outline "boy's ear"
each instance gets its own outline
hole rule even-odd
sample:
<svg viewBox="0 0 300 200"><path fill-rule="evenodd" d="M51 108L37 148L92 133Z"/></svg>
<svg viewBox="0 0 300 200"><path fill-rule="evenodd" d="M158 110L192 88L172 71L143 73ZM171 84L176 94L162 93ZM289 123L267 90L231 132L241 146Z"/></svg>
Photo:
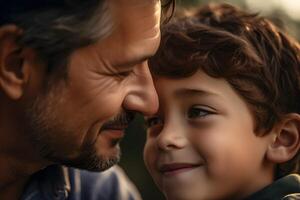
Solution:
<svg viewBox="0 0 300 200"><path fill-rule="evenodd" d="M0 87L3 92L10 98L15 100L20 98L23 95L24 85L28 80L29 76L29 71L25 69L23 64L24 58L22 54L23 50L17 43L17 39L19 38L22 33L21 29L14 25L6 25L0 27Z"/></svg>
<svg viewBox="0 0 300 200"><path fill-rule="evenodd" d="M272 132L273 135L272 140L268 147L267 152L267 159L272 162L277 164L286 162L290 160L299 152L300 146L300 115L296 113L289 113L291 114L286 114L282 119L281 121L276 124Z"/></svg>

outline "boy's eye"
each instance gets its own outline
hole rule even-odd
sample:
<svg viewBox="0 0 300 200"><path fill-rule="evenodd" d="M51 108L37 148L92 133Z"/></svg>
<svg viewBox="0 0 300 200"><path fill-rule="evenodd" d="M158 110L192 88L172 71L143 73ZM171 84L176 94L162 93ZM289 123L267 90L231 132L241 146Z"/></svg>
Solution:
<svg viewBox="0 0 300 200"><path fill-rule="evenodd" d="M162 122L161 118L160 118L156 116L155 117L151 117L146 119L146 124L147 128L150 128L157 125L162 124Z"/></svg>
<svg viewBox="0 0 300 200"><path fill-rule="evenodd" d="M203 108L204 107L199 107L195 106L193 107L192 107L188 110L187 115L187 116L189 119L198 118L202 118L207 116L208 115L213 114L213 112Z"/></svg>

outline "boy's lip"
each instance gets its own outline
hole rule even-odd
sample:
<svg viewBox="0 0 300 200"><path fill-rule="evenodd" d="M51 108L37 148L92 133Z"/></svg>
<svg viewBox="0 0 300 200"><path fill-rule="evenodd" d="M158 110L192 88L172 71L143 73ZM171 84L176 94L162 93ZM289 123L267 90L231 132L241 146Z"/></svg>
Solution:
<svg viewBox="0 0 300 200"><path fill-rule="evenodd" d="M158 169L160 173L164 174L165 175L170 175L186 171L202 166L202 164L198 163L169 163L167 164L163 164L159 165Z"/></svg>

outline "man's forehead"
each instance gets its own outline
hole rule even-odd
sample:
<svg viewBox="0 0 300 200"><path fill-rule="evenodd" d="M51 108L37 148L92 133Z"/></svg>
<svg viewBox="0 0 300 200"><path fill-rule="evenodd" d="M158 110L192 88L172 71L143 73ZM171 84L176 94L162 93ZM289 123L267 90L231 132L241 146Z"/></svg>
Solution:
<svg viewBox="0 0 300 200"><path fill-rule="evenodd" d="M158 47L160 39L160 1L156 0L110 0L110 5L112 11L113 29L111 33L104 38L100 39L89 47L93 54L97 55L99 60L109 65L118 66L132 66L141 63L146 60L155 53ZM121 6L117 2L121 2L125 5ZM140 6L134 6L135 4Z"/></svg>
<svg viewBox="0 0 300 200"><path fill-rule="evenodd" d="M100 43L104 42L109 46L114 45L114 52L119 51L123 55L128 53L128 56L131 57L131 55L140 55L136 58L128 59L133 61L147 58L154 54L158 46L160 38L160 9L161 5L159 0L112 0L115 2L120 2L124 3L124 7L119 5L121 4L111 5L114 12L112 17L115 20L114 29L109 39L108 37L106 41L100 41Z"/></svg>
<svg viewBox="0 0 300 200"><path fill-rule="evenodd" d="M141 35L148 37L148 34L154 33L153 31L159 31L161 8L160 1L155 0L128 0L132 3L124 3L124 5L116 4L111 4L112 15L116 31L120 31L124 36L130 35L134 37L139 37L141 33ZM121 1L125 1L123 0L113 0L116 2ZM142 3L147 2L149 3Z"/></svg>
<svg viewBox="0 0 300 200"><path fill-rule="evenodd" d="M160 0L112 0L107 2L109 4L111 9L114 13L115 14L120 15L128 13L143 11L147 11L148 9L149 14L150 14L154 7L155 8L157 9L158 4L160 9Z"/></svg>
<svg viewBox="0 0 300 200"><path fill-rule="evenodd" d="M158 2L160 2L160 0L110 0L115 3L122 4L130 6L140 6L145 5L154 4Z"/></svg>

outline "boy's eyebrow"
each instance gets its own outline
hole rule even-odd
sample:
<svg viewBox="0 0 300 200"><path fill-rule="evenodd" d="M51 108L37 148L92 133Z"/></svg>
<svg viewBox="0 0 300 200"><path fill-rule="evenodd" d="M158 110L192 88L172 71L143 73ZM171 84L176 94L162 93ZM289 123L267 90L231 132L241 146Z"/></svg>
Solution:
<svg viewBox="0 0 300 200"><path fill-rule="evenodd" d="M174 97L190 96L188 97L193 96L216 96L220 97L220 95L216 93L209 91L201 89L187 88L182 88L175 90L174 94L176 96Z"/></svg>

